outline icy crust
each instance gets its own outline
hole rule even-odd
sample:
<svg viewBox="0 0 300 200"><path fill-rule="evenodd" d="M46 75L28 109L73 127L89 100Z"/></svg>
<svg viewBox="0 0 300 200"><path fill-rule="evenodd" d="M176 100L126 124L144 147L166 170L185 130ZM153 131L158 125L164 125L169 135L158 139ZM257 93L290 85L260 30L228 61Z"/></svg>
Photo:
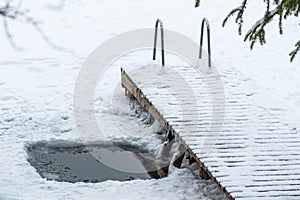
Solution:
<svg viewBox="0 0 300 200"><path fill-rule="evenodd" d="M168 177L160 180L134 180L126 183L122 183L118 181L108 181L101 183L76 183L72 184L68 183L62 183L54 181L48 181L42 178L36 173L34 168L29 165L26 160L27 159L24 155L23 159L17 158L16 160L12 159L13 165L10 165L10 169L2 166L1 167L4 173L9 173L11 174L1 178L0 184L1 189L0 196L4 199L40 199L40 193L43 193L43 199L57 199L69 197L76 199L92 199L99 198L99 194L104 199L120 199L126 197L133 199L146 199L150 197L158 199L163 195L165 199L175 199L179 197L183 198L187 195L202 199L211 199L212 195L216 199L224 199L224 195L221 193L216 185L210 181L205 181L197 178L198 170L196 166L190 168L187 163L183 163L187 168L183 169L171 168ZM39 142L47 146L63 147L65 146L72 147L76 147L80 145L80 143L73 141L65 141L61 140L57 141L48 141ZM55 174L45 174L43 175L49 179L57 178ZM119 140L115 137L114 142L124 142L125 139L120 138ZM138 139L131 139L141 146L141 144ZM130 144L129 140L125 140ZM29 146L28 142L25 146ZM5 160L9 160L8 156ZM24 185L26 185L26 189L24 189ZM173 191L175 187L177 191ZM17 162L18 164L14 166ZM193 170L195 170L193 175Z"/></svg>
<svg viewBox="0 0 300 200"><path fill-rule="evenodd" d="M191 169L170 169L170 173L168 177L160 180L136 180L126 183L121 183L118 181L108 181L101 183L76 183L72 184L53 181L48 181L42 178L37 174L35 169L27 162L27 158L26 148L31 145L38 143L48 146L59 147L75 147L80 145L80 138L77 138L74 131L75 127L71 124L73 121L72 116L68 110L62 110L48 116L42 114L44 117L43 122L39 122L37 127L35 124L40 120L35 119L41 117L32 115L35 113L33 110L29 113L25 113L23 118L27 119L29 114L33 119L28 121L24 131L23 119L17 116L15 121L10 123L12 126L3 133L1 141L1 151L6 151L0 157L6 164L0 166L2 174L0 181L0 186L1 190L0 194L3 199L40 199L40 194L43 193L43 199L64 199L68 198L81 199L95 199L100 197L104 199L120 199L124 198L137 199L159 199L163 196L166 199L186 198L186 195L195 198L204 198L210 199L212 195L215 199L223 199L224 195L219 190L216 185L211 182L203 181L197 178L198 171L196 169L193 176ZM163 145L164 136L158 135L154 134L140 138L136 137L112 134L106 138L111 141L117 143L126 143L139 146L159 154L159 150ZM62 133L55 128L62 125L72 127L71 131ZM44 174L44 176L50 179L57 178L55 174ZM143 123L136 116L132 116L136 123L142 125ZM93 145L98 144L102 141L95 141L88 144ZM111 112L107 112L106 116L112 115ZM70 116L66 121L64 116ZM158 125L155 130L160 130ZM126 98L122 93L122 98ZM29 129L34 126L33 130ZM173 188L177 188L175 192Z"/></svg>

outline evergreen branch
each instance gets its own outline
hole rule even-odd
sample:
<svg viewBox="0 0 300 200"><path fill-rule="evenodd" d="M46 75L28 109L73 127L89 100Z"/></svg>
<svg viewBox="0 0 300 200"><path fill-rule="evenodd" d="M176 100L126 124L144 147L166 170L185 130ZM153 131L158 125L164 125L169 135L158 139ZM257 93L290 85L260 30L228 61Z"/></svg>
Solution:
<svg viewBox="0 0 300 200"><path fill-rule="evenodd" d="M266 13L268 13L270 10L270 0L265 0L267 7Z"/></svg>
<svg viewBox="0 0 300 200"><path fill-rule="evenodd" d="M251 43L250 47L252 50L254 45L258 39L261 45L262 45L266 43L265 38L265 29L264 31L265 26L269 23L278 12L278 9L276 8L274 9L268 13L266 14L268 15L263 17L255 23L252 27L245 35L244 41L245 41L249 40Z"/></svg>
<svg viewBox="0 0 300 200"><path fill-rule="evenodd" d="M238 28L238 31L241 36L242 32L243 18L243 17L245 9L246 9L246 5L248 0L243 0L242 7L241 11L238 12L236 20L236 24L237 22L239 26Z"/></svg>
<svg viewBox="0 0 300 200"><path fill-rule="evenodd" d="M240 12L242 10L242 6L240 6L236 8L231 11L226 17L223 21L222 26L224 27L226 24L229 18L235 14L236 12Z"/></svg>
<svg viewBox="0 0 300 200"><path fill-rule="evenodd" d="M237 16L235 21L239 26L238 31L240 35L242 32L243 18L244 12L246 8L247 2L249 0L243 0L242 5L232 10L226 17L223 21L222 26L224 27L228 19L236 13L237 13Z"/></svg>
<svg viewBox="0 0 300 200"><path fill-rule="evenodd" d="M298 17L300 10L300 0L274 0L274 4L276 5L276 8L270 11L270 0L264 0L266 3L266 11L264 15L261 19L257 20L254 24L248 31L245 35L244 41L250 41L250 47L252 50L257 40L262 45L266 43L265 31L265 27L271 22L273 18L277 15L279 16L279 21L278 25L279 29L279 33L282 34L283 32L282 24L283 20L292 15ZM242 31L243 21L243 15L246 8L247 0L243 0L242 5L232 10L227 16L222 23L223 27L224 27L230 17L237 13L235 21L238 25L238 32L240 35ZM291 56L291 62L293 60L299 50L300 46L299 41L296 45L296 49L292 51L289 55Z"/></svg>
<svg viewBox="0 0 300 200"><path fill-rule="evenodd" d="M200 0L195 0L195 7L199 7L200 3Z"/></svg>
<svg viewBox="0 0 300 200"><path fill-rule="evenodd" d="M290 58L290 62L292 62L296 55L300 50L300 39L295 45L296 48L289 54Z"/></svg>

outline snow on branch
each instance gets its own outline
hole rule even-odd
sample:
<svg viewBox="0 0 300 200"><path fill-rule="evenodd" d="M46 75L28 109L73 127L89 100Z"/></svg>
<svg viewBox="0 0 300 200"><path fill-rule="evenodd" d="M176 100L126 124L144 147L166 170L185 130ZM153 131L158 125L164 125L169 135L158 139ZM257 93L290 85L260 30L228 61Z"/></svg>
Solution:
<svg viewBox="0 0 300 200"><path fill-rule="evenodd" d="M244 41L250 41L250 47L252 50L257 40L262 45L266 43L265 34L265 28L272 20L275 16L279 16L279 33L281 34L283 33L282 22L284 20L288 17L292 15L298 17L300 10L300 0L274 0L272 4L276 5L276 8L270 11L270 7L271 3L270 0L263 0L266 4L266 10L265 14L261 19L257 20L254 24L248 31L245 35ZM243 20L243 16L246 9L247 1L249 0L242 0L242 5L232 10L223 21L223 28L230 17L236 14L237 15L235 21L238 25L238 33L241 34L242 32ZM293 60L298 51L300 51L299 45L300 47L299 41L296 45L296 49L292 51L289 55L291 56L291 61Z"/></svg>
<svg viewBox="0 0 300 200"><path fill-rule="evenodd" d="M227 16L224 20L222 24L223 28L224 27L228 19L236 13L237 13L237 16L235 22L239 25L238 27L238 31L241 36L242 30L243 20L244 12L246 9L247 4L248 0L243 0L242 5L232 10Z"/></svg>
<svg viewBox="0 0 300 200"><path fill-rule="evenodd" d="M264 29L267 24L271 21L276 14L278 14L278 8L276 8L269 12L263 17L254 24L251 29L247 32L245 36L244 41L248 40L252 42L251 43L250 47L252 50L254 45L258 39L261 45L262 45L266 43L265 38L265 31Z"/></svg>
<svg viewBox="0 0 300 200"><path fill-rule="evenodd" d="M242 10L242 6L240 6L236 8L231 11L226 17L223 21L222 26L224 27L226 24L229 18L235 14L237 12L241 12Z"/></svg>

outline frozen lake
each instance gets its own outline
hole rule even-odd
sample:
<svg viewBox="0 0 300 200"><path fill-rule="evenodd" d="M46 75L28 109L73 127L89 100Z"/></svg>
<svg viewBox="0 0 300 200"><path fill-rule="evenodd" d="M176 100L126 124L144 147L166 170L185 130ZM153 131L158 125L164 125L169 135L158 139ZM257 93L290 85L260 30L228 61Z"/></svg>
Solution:
<svg viewBox="0 0 300 200"><path fill-rule="evenodd" d="M134 0L126 1L92 0L88 1L76 0L67 1L61 10L51 10L52 2L39 2L28 0L22 5L31 10L33 15L43 22L42 27L44 31L54 43L65 48L67 52L57 51L48 46L31 26L11 22L10 28L18 45L25 48L20 53L11 48L1 31L0 38L1 43L0 52L0 163L0 199L9 200L22 199L26 200L45 199L129 199L227 199L213 182L199 179L197 170L185 162L182 169L171 167L169 176L163 179L133 180L128 182L110 181L95 183L78 182L74 183L60 182L41 177L28 161L26 145L42 141L55 145L70 145L80 142L73 111L73 92L77 76L86 58L98 45L117 34L134 29L153 27L157 17L163 19L166 28L182 33L195 41L199 41L199 30L201 17L208 17L211 23L212 34L213 61L222 71L225 67L238 69L256 81L255 90L258 94L256 101L262 104L263 109L280 110L283 118L287 119L292 130L299 131L300 85L300 63L298 57L291 65L287 56L299 34L298 20L291 20L286 25L286 31L291 35L284 35L280 41L277 33L271 31L268 46L256 48L253 53L237 34L236 27L232 22L227 28L221 28L222 21L230 9L239 5L239 1L230 1L225 5L223 1L203 1L203 5L198 9L193 8L195 2L175 1L143 1ZM123 93L117 93L118 104L113 111L111 108L111 91L99 87L95 94L96 116L110 140L144 147L148 150L158 153L163 145L161 136L154 134L158 131L152 125L153 133L142 137L134 137L141 132L132 130L131 135L124 135L116 125L111 126L115 119L119 119L121 124L132 120L140 130L147 128L130 109L130 103ZM126 56L117 62L128 65L152 61L151 51L148 56L138 57L134 60ZM119 83L119 64L115 64L115 68L102 85L110 81ZM252 24L250 19L246 24ZM255 5L250 11L256 9ZM267 93L269 98L265 98Z"/></svg>

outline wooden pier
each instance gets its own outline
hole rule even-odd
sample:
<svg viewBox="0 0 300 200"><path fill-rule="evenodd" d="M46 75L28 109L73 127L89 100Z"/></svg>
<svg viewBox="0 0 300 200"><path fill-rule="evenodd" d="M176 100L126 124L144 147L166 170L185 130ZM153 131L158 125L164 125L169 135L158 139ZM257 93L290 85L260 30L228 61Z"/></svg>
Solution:
<svg viewBox="0 0 300 200"><path fill-rule="evenodd" d="M219 75L224 83L226 113L220 109L220 113L224 114L224 120L220 122L223 129L218 133L209 133L211 124L219 122L211 122L213 106L218 110L218 105L212 105L204 85L201 77L195 77L187 68L181 67L176 70L188 74L192 80L188 83L196 93L197 101L196 107L200 110L197 116L188 111L174 113L164 111L164 103L174 108L180 104L190 104L195 100L187 96L185 101L179 103L175 101L176 94L165 93L165 87L161 85L161 80L152 77L152 83L145 84L138 72L127 73L121 68L121 84L125 89L127 96L135 98L160 124L168 132L170 139L173 135L179 140L193 159L198 163L201 178L211 178L230 199L300 199L300 135L290 128L277 114L279 110L269 111L256 105L254 94L251 90L251 84L248 79L244 77L236 71L225 70ZM155 66L152 70L161 73ZM148 90L149 84L153 88ZM202 150L209 147L207 151ZM179 115L184 115L184 119Z"/></svg>

